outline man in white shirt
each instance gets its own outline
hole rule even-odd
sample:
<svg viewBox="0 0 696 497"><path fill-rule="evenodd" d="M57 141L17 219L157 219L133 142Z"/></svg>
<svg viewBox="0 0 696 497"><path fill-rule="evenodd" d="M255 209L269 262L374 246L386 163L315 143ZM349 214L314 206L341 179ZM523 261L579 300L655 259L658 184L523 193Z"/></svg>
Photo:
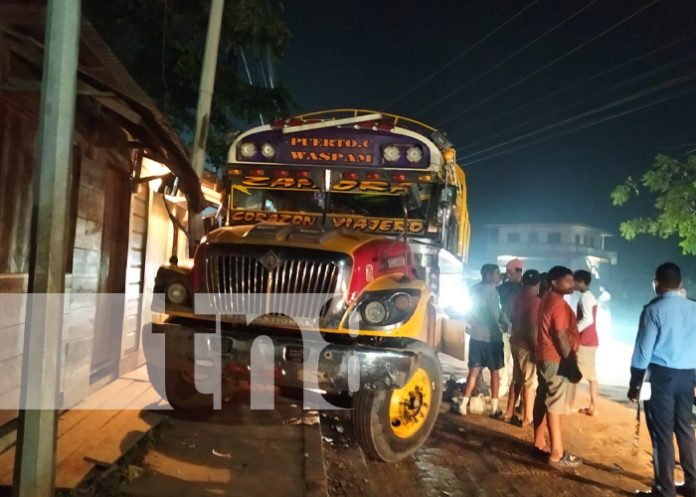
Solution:
<svg viewBox="0 0 696 497"><path fill-rule="evenodd" d="M578 329L580 334L579 348L577 354L578 367L584 378L588 380L590 387L590 403L588 407L580 409L580 413L592 416L596 415L596 401L598 394L598 384L596 374L596 354L599 343L596 324L597 308L597 300L589 289L592 279L591 272L584 270L579 270L574 272L575 289L581 293L577 308Z"/></svg>

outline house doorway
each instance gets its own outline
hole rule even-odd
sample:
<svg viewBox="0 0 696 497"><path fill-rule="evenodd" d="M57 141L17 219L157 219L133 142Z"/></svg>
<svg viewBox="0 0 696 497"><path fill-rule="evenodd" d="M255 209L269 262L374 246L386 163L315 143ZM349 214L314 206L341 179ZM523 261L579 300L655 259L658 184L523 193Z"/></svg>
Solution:
<svg viewBox="0 0 696 497"><path fill-rule="evenodd" d="M120 358L126 285L126 274L128 258L129 241L131 189L129 176L125 171L108 167L105 171L104 208L104 217L102 239L102 251L99 282L99 301L95 318L93 349L91 368L91 383L105 379L114 379L118 374L118 367Z"/></svg>

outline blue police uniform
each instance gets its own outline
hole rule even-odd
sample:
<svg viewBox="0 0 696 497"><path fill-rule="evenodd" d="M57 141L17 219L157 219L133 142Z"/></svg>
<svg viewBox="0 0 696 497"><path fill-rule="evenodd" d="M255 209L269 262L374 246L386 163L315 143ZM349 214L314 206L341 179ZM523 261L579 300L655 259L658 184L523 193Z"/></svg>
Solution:
<svg viewBox="0 0 696 497"><path fill-rule="evenodd" d="M667 497L675 497L674 470L674 451L673 438L676 434L681 466L685 475L685 486L696 490L696 440L691 423L691 414L696 383L696 302L683 298L675 291L669 291L659 296L644 307L631 363L632 374L631 385L633 389L640 384L645 373L651 384L651 399L645 402L646 420L652 441L655 482L654 492Z"/></svg>

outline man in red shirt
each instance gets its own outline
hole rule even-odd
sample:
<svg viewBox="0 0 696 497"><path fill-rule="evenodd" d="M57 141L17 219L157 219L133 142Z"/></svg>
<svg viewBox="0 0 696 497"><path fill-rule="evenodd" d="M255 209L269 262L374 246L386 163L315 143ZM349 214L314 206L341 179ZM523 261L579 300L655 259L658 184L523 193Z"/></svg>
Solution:
<svg viewBox="0 0 696 497"><path fill-rule="evenodd" d="M596 373L596 356L599 343L596 326L597 300L589 289L592 278L591 272L584 270L578 270L574 272L575 289L581 293L577 308L578 329L580 334L579 343L577 354L578 367L584 379L588 380L590 393L590 403L588 407L580 409L580 413L592 416L598 414L595 407L598 394L598 385Z"/></svg>
<svg viewBox="0 0 696 497"><path fill-rule="evenodd" d="M571 469L583 464L579 458L564 451L561 428L561 416L571 414L575 393L575 383L579 382L575 353L578 347L579 336L575 314L563 297L573 292L575 287L573 273L570 269L557 265L548 272L552 288L543 300L539 310L536 356L539 385L534 405L534 422L535 450L548 456L548 463L558 469ZM550 452L547 451L546 433L547 429L550 437Z"/></svg>
<svg viewBox="0 0 696 497"><path fill-rule="evenodd" d="M514 299L511 306L511 335L510 339L513 362L513 378L508 397L508 404L505 419L519 426L526 426L532 424L533 418L535 359L534 354L537 340L538 318L538 310L542 299L538 296L540 283L540 273L535 270L527 270L522 277L522 291ZM521 420L514 415L514 410L521 393L524 405L524 418Z"/></svg>

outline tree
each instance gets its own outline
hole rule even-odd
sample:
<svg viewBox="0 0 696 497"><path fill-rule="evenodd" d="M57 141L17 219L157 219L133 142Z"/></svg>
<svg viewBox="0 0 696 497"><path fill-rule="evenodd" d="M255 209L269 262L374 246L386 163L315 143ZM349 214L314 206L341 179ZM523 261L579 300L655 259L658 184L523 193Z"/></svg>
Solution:
<svg viewBox="0 0 696 497"><path fill-rule="evenodd" d="M135 79L167 116L186 142L191 143L210 6L210 0L83 0L84 14L94 25ZM255 61L261 61L267 71L271 61L281 58L290 34L281 17L281 5L274 0L226 0L222 29L208 142L209 157L215 165L225 161L229 133L237 130L240 124L258 123L259 113L266 119L287 115L294 104L283 85L264 86L260 76L254 85L249 84L240 54L244 49L253 70Z"/></svg>
<svg viewBox="0 0 696 497"><path fill-rule="evenodd" d="M630 240L641 234L647 234L662 238L677 236L680 240L679 245L685 255L696 255L696 155L689 155L684 160L663 155L657 155L653 167L637 179L630 177L622 184L618 185L611 194L613 204L619 206L626 204L631 198L646 192L655 196L655 208L657 212L648 217L638 217L622 222L619 229L623 237Z"/></svg>

